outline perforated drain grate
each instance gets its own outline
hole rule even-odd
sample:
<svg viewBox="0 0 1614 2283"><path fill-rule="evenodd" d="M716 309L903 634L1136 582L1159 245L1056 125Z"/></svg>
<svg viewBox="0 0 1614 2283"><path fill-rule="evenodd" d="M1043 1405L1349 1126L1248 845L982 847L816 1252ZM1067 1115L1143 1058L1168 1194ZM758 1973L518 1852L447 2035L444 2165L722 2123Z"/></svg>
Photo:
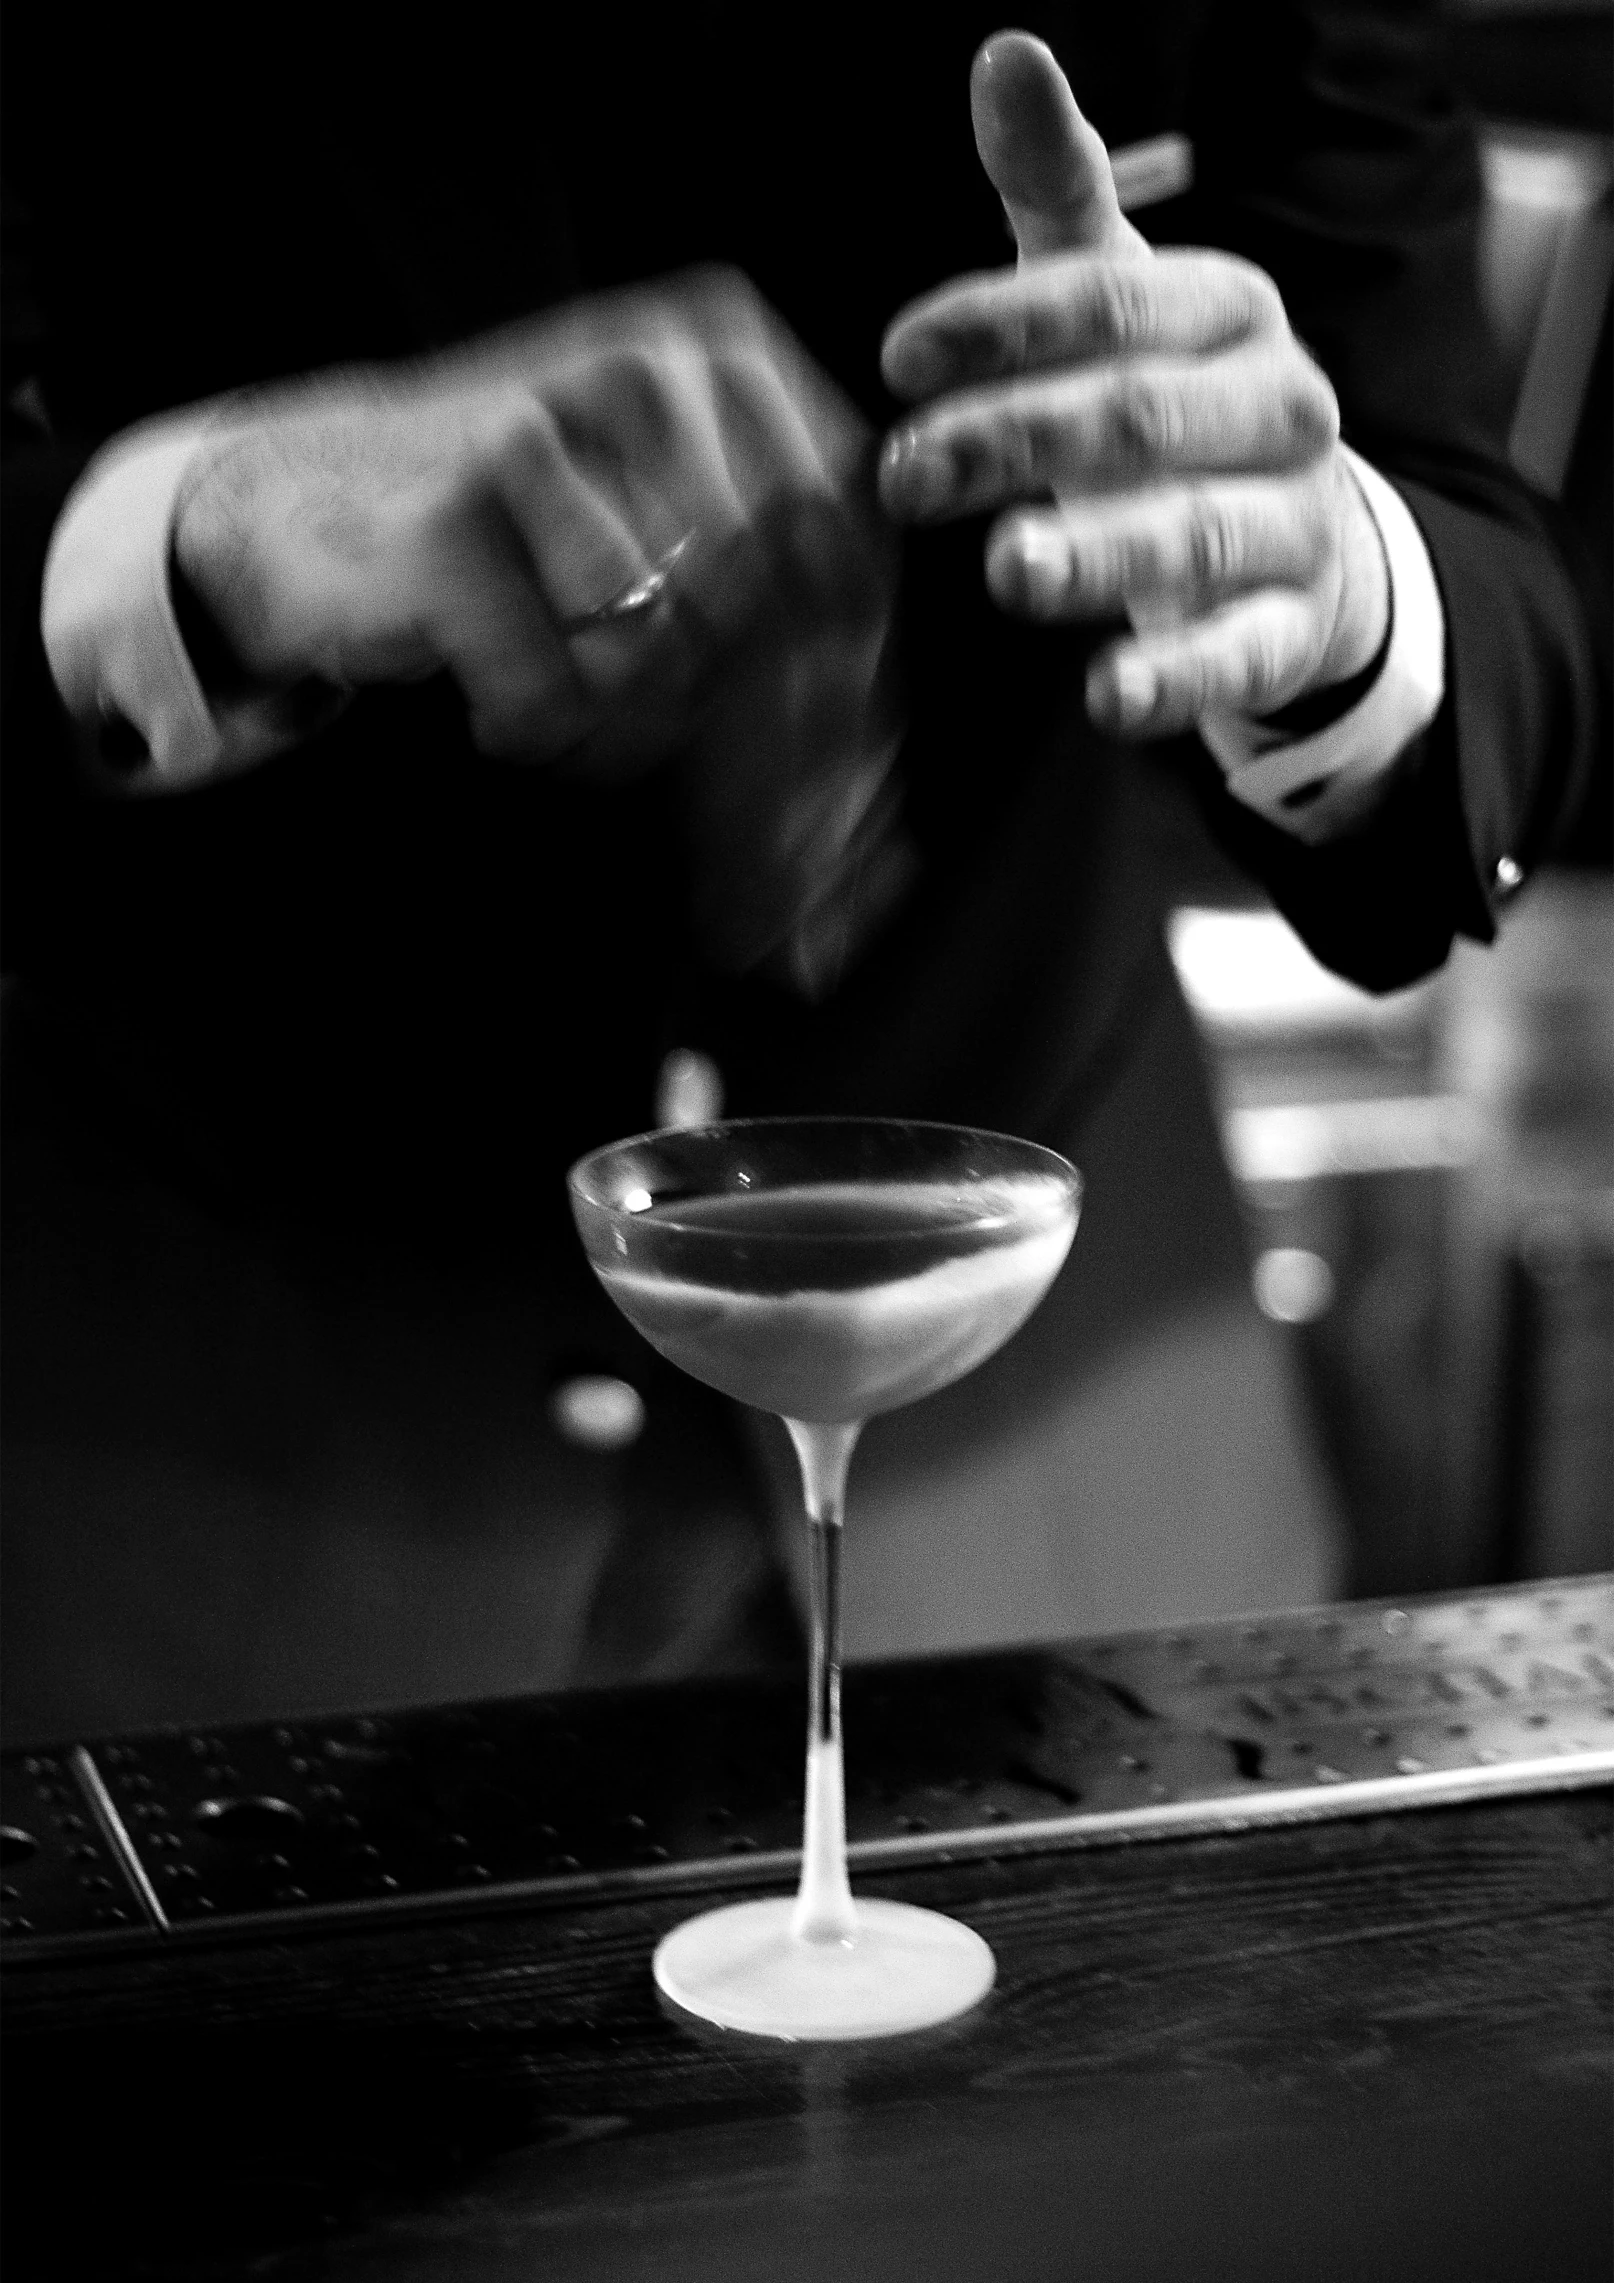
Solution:
<svg viewBox="0 0 1614 2283"><path fill-rule="evenodd" d="M351 1916L788 1877L799 1833L802 1706L797 1688L715 1682L156 1735L4 1758L5 1927L9 1960ZM1614 1578L1389 1604L1364 1604L1050 1648L861 1668L847 1674L848 1824L854 1866L1079 1845L1393 1809L1614 1781Z"/></svg>

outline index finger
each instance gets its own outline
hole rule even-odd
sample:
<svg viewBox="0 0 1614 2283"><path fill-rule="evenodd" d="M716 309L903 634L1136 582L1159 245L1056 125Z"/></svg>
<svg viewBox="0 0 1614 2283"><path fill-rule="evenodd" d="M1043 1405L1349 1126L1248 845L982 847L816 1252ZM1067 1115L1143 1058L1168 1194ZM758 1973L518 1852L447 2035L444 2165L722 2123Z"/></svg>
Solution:
<svg viewBox="0 0 1614 2283"><path fill-rule="evenodd" d="M1283 319L1276 287L1254 266L1218 253L1184 250L1162 253L1150 262L1077 252L950 281L898 314L882 345L882 373L895 394L911 402L981 381L1138 353L1216 351Z"/></svg>

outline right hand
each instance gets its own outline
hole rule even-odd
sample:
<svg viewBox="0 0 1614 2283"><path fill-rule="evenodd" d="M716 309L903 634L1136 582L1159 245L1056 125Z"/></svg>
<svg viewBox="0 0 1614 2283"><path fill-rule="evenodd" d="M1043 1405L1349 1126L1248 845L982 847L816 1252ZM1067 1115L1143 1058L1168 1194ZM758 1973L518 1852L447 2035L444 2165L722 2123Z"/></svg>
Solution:
<svg viewBox="0 0 1614 2283"><path fill-rule="evenodd" d="M654 759L686 743L730 655L753 684L759 630L811 621L816 565L849 549L872 566L863 584L877 652L889 601L862 422L745 281L732 272L709 271L576 304L418 365L336 372L226 403L219 439L200 458L180 496L174 538L178 566L251 683L278 690L315 677L342 690L450 671L465 697L474 742L487 753L531 760L573 755L596 768ZM643 579L685 540L661 604L639 619L563 631Z"/></svg>

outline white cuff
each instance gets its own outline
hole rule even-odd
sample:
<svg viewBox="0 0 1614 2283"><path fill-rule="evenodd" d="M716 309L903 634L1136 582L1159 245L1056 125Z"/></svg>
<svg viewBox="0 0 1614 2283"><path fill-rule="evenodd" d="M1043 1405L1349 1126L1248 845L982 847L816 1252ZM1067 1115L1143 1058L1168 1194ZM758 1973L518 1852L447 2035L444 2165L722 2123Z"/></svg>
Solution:
<svg viewBox="0 0 1614 2283"><path fill-rule="evenodd" d="M179 489L198 447L221 432L216 413L196 408L141 425L117 438L91 462L58 518L47 556L40 613L44 644L55 683L71 715L93 742L117 721L127 724L145 744L148 758L135 769L101 772L124 791L176 791L250 767L289 741L270 703L232 705L221 719L210 709L175 621L168 576L169 547Z"/></svg>
<svg viewBox="0 0 1614 2283"><path fill-rule="evenodd" d="M1317 844L1345 830L1371 807L1377 782L1434 718L1443 699L1445 631L1442 605L1427 547L1407 505L1395 488L1348 447L1342 447L1380 531L1389 570L1394 620L1389 650L1376 681L1348 713L1313 736L1289 740L1245 715L1208 715L1199 732L1225 774L1229 794L1300 840Z"/></svg>

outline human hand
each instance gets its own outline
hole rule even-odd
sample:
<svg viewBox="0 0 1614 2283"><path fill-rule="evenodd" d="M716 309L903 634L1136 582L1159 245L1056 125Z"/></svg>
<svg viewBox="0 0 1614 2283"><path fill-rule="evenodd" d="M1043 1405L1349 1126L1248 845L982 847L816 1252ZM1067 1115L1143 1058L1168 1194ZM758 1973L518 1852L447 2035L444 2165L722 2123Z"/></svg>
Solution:
<svg viewBox="0 0 1614 2283"><path fill-rule="evenodd" d="M683 743L722 663L802 580L791 560L792 503L811 500L820 516L851 527L869 440L860 420L740 277L705 272L581 303L419 365L340 372L237 399L183 486L173 535L177 566L251 683L274 690L315 677L344 690L449 671L461 686L476 743L488 753L540 759L572 754L597 767L657 757ZM612 609L648 581L656 598L639 610Z"/></svg>
<svg viewBox="0 0 1614 2283"><path fill-rule="evenodd" d="M921 409L888 439L880 466L881 499L899 520L926 523L1001 508L986 545L987 587L1003 609L1043 622L1132 616L1134 635L1105 647L1090 666L1086 702L1100 725L1134 739L1175 734L1215 711L1270 713L1305 693L1345 681L1375 656L1389 619L1389 579L1376 526L1340 448L1334 391L1290 331L1277 288L1254 266L1212 251L1154 252L1120 212L1103 142L1081 115L1053 54L1025 33L1001 33L976 55L970 89L978 149L1018 240L1018 268L955 280L901 312L886 334L881 366L893 391Z"/></svg>

